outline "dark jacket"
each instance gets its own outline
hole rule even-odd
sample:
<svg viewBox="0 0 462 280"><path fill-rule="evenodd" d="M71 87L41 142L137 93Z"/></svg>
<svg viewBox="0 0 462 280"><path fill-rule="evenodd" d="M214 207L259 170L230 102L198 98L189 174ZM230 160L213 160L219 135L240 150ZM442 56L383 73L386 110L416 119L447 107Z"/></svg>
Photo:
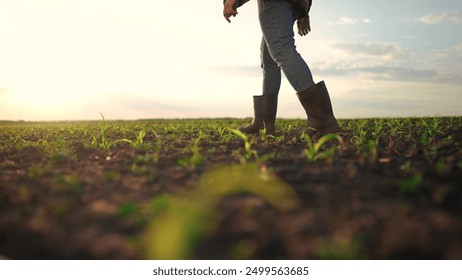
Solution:
<svg viewBox="0 0 462 280"><path fill-rule="evenodd" d="M307 17L310 10L312 4L312 0L283 0L282 1L286 1L288 2L293 6L294 10L294 17L297 19L305 17ZM239 6L241 6L250 0L239 0ZM282 0L264 0L265 1L280 1ZM224 4L227 0L223 0Z"/></svg>
<svg viewBox="0 0 462 280"><path fill-rule="evenodd" d="M304 17L308 17L309 12L312 4L312 0L284 0L290 3L294 8L294 15L296 19L302 18Z"/></svg>

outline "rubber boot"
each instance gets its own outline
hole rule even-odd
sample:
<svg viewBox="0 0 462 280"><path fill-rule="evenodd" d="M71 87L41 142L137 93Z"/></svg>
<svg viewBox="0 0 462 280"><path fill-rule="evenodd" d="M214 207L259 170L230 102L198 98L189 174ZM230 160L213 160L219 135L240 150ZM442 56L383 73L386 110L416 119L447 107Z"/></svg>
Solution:
<svg viewBox="0 0 462 280"><path fill-rule="evenodd" d="M323 81L301 92L297 93L299 99L307 114L307 123L304 129L304 132L310 135L318 134L323 135L331 133L338 133L342 131L338 124L336 119L334 116L331 102L328 91L324 82Z"/></svg>
<svg viewBox="0 0 462 280"><path fill-rule="evenodd" d="M253 96L254 104L254 118L251 124L244 126L239 126L238 130L245 133L259 133L259 131L265 128L267 135L275 135L275 122L277 110L278 95L261 95L259 96Z"/></svg>
<svg viewBox="0 0 462 280"><path fill-rule="evenodd" d="M259 131L260 130L264 128L263 117L262 119L263 103L263 95L259 96L253 96L254 113L254 117L253 122L246 126L239 126L238 128L241 132L248 133L258 133Z"/></svg>
<svg viewBox="0 0 462 280"><path fill-rule="evenodd" d="M262 113L264 125L266 131L266 135L275 135L275 123L277 111L278 101L278 95L274 94L266 94L268 95L263 95L263 113Z"/></svg>

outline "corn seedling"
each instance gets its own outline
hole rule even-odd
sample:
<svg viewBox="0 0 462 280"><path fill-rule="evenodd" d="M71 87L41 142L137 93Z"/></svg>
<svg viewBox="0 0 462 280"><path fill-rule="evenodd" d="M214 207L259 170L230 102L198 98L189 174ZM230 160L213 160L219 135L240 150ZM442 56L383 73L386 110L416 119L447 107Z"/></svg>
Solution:
<svg viewBox="0 0 462 280"><path fill-rule="evenodd" d="M151 146L150 143L143 142L146 135L146 131L145 129L141 129L136 133L135 134L135 140L126 139L126 138L115 141L116 143L121 142L125 142L131 145L133 148L138 149L148 150Z"/></svg>
<svg viewBox="0 0 462 280"><path fill-rule="evenodd" d="M423 176L421 172L416 172L416 173L411 176L411 177L404 179L397 180L397 182L399 189L403 192L413 192L417 191L422 184L423 180Z"/></svg>
<svg viewBox="0 0 462 280"><path fill-rule="evenodd" d="M364 154L371 164L375 162L377 162L376 161L378 157L378 144L379 140L377 139L373 140L368 140L365 146L365 149Z"/></svg>
<svg viewBox="0 0 462 280"><path fill-rule="evenodd" d="M364 258L363 247L363 242L361 237L357 236L343 236L341 237L336 237L332 239L323 241L318 249L316 256L318 259L331 260L349 260L362 259Z"/></svg>
<svg viewBox="0 0 462 280"><path fill-rule="evenodd" d="M335 134L328 134L321 137L315 142L308 134L302 133L301 139L305 141L307 145L306 149L304 149L303 153L309 162L314 162L320 159L325 159L332 158L337 148L336 146L328 148L324 147L328 142L332 140L336 140L340 142L340 143L344 141L339 135Z"/></svg>
<svg viewBox="0 0 462 280"><path fill-rule="evenodd" d="M216 228L220 220L217 209L221 200L228 196L239 194L253 194L263 199L281 211L288 211L298 204L295 194L288 186L266 170L262 170L253 165L241 165L216 169L204 174L194 189L180 197L161 198L161 209L149 226L145 235L146 258L151 259L188 259L192 257L192 253L198 241Z"/></svg>
<svg viewBox="0 0 462 280"><path fill-rule="evenodd" d="M200 146L199 148L200 139L198 138L196 139L195 139L193 143L188 149L191 154L189 157L179 160L179 164L183 166L196 167L200 165L203 161L203 158L200 152Z"/></svg>
<svg viewBox="0 0 462 280"><path fill-rule="evenodd" d="M109 141L108 134L108 126L102 113L100 113L101 116L103 121L101 126L100 129L100 133L99 137L93 137L92 144L95 148L99 148L104 150L108 150L116 143Z"/></svg>
<svg viewBox="0 0 462 280"><path fill-rule="evenodd" d="M244 141L244 149L245 151L244 156L246 160L250 159L253 156L257 157L257 151L253 149L252 150L252 146L247 135L236 129L232 129L230 128L229 130L236 135L241 139Z"/></svg>

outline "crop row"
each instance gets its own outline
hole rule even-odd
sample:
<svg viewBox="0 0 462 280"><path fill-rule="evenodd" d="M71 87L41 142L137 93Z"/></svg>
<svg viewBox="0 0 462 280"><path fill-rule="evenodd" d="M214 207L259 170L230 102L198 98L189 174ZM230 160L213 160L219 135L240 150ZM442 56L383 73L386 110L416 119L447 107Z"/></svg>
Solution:
<svg viewBox="0 0 462 280"><path fill-rule="evenodd" d="M303 122L299 120L280 120L278 124L279 131L277 136L258 135L254 136L245 135L234 129L239 123L235 120L198 120L118 121L110 121L75 123L23 123L3 124L0 134L0 150L19 150L29 147L35 147L54 153L80 145L84 148L108 151L129 145L135 150L158 154L181 151L185 154L190 154L192 159L183 161L183 164L195 165L200 164L202 156L216 152L226 152L242 161L259 158L259 151L269 146L283 146L304 143L305 147L304 153L309 161L332 158L337 150L341 149L343 153L352 153L370 162L376 162L382 154L405 153L410 157L420 153L431 163L441 159L441 155L447 159L451 155L442 155L438 152L446 147L455 145L456 138L453 134L461 127L462 118L453 117L448 118L436 117L433 118L373 119L341 120L341 125L347 132L339 137L315 138L299 134L296 128L302 126ZM456 147L456 156L460 151L460 147ZM201 147L207 147L206 152Z"/></svg>

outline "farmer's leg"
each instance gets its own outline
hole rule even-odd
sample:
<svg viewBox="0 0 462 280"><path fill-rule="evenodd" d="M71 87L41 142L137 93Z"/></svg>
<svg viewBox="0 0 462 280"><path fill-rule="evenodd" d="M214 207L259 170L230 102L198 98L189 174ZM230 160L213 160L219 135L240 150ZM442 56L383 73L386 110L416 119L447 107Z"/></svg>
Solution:
<svg viewBox="0 0 462 280"><path fill-rule="evenodd" d="M281 84L281 70L277 63L273 59L270 54L265 41L264 38L262 38L260 54L261 54L261 67L263 71L263 89L262 94L270 94L277 95L279 92Z"/></svg>
<svg viewBox="0 0 462 280"><path fill-rule="evenodd" d="M301 56L296 50L294 36L293 26L294 22L292 6L285 1L270 1L258 0L258 4L259 18L264 40L271 56L276 62L282 70L295 91L299 92L308 88L315 84L313 80L311 72L308 66Z"/></svg>
<svg viewBox="0 0 462 280"><path fill-rule="evenodd" d="M263 72L263 90L262 95L256 96L253 97L254 105L254 119L249 125L243 126L239 126L238 130L245 133L259 133L261 129L266 129L266 133L269 135L275 135L275 122L277 110L277 105L278 95L281 83L281 70L276 62L272 58L269 52L264 39L262 39L261 48L261 65Z"/></svg>

